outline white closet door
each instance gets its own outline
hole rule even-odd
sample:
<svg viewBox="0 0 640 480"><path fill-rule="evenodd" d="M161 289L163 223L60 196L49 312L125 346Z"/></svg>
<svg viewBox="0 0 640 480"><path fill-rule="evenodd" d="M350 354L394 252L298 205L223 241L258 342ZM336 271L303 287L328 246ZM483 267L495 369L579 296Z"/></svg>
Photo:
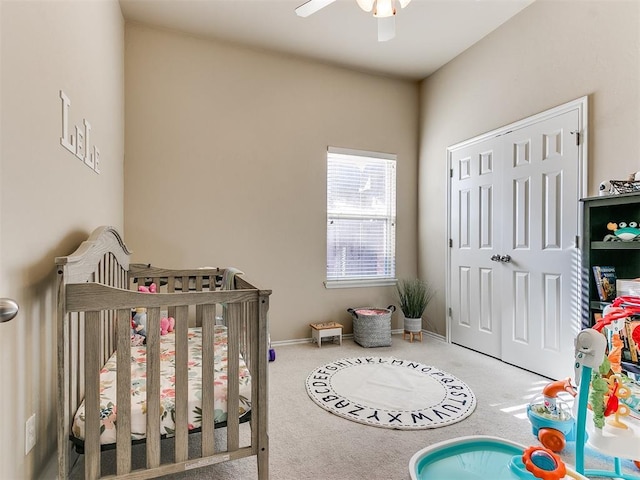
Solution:
<svg viewBox="0 0 640 480"><path fill-rule="evenodd" d="M449 331L451 341L551 378L571 376L573 369L573 340L580 329L579 250L576 241L579 230L579 199L582 194L583 158L574 133L580 132L585 112L579 108L559 108L451 147L449 153L451 173L449 195L451 248L449 254Z"/></svg>
<svg viewBox="0 0 640 480"><path fill-rule="evenodd" d="M502 270L501 265L490 258L498 256L501 239L499 222L502 216L501 200L497 195L500 191L500 171L496 164L496 140L492 138L454 151L451 158L451 185L450 214L452 247L451 252L451 336L454 342L496 357L501 358L500 293L499 276Z"/></svg>
<svg viewBox="0 0 640 480"><path fill-rule="evenodd" d="M575 136L569 132L576 130L579 120L578 111L574 110L514 131L504 136L503 201L506 208L502 223L501 254L510 256L511 262L503 263L502 290L502 360L550 377L570 376L573 371L573 341L580 328L578 293L579 260L576 239L578 232L578 149Z"/></svg>

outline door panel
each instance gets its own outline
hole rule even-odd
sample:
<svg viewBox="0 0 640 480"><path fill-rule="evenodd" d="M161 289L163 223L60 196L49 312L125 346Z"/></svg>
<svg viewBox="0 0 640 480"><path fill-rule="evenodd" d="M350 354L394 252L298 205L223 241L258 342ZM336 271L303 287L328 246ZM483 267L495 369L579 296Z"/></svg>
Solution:
<svg viewBox="0 0 640 480"><path fill-rule="evenodd" d="M451 330L453 339L457 343L493 356L500 357L501 334L496 316L500 309L497 305L499 290L496 285L496 277L494 273L497 263L491 260L491 256L498 253L495 249L496 230L495 219L500 217L496 200L494 184L497 177L494 166L495 156L491 141L474 145L467 149L462 149L453 153L451 164L452 168L450 217L453 247L451 253L452 267L450 272L452 299L450 307L452 312Z"/></svg>
<svg viewBox="0 0 640 480"><path fill-rule="evenodd" d="M512 310L508 311L504 318L505 321L510 321L512 325L512 337L505 339L516 344L528 344L529 340L529 328L530 294L530 276L529 272L513 271L514 283L514 290L512 294L514 307ZM509 333L509 327L505 330Z"/></svg>
<svg viewBox="0 0 640 480"><path fill-rule="evenodd" d="M491 334L490 333L495 331L494 318L494 308L493 301L494 297L493 292L493 286L495 281L492 269L480 268L480 309L479 307L480 322L479 329L484 332Z"/></svg>

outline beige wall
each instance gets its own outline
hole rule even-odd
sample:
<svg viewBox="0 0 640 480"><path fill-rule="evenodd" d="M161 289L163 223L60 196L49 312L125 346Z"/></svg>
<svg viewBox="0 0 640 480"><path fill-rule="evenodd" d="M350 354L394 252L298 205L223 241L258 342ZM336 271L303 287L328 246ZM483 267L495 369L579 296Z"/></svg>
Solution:
<svg viewBox="0 0 640 480"><path fill-rule="evenodd" d="M54 257L69 253L100 223L123 227L124 83L124 24L118 3L110 0L88 2L72 1L4 1L0 2L0 110L1 114L0 161L1 214L0 219L0 296L15 298L21 306L20 314L11 322L0 324L0 410L2 417L0 437L0 478L7 479L51 477L44 467L56 452L55 367L56 363ZM61 89L71 98L70 128L87 119L92 125L91 140L100 148L102 173L97 175L61 146L62 104L58 94ZM37 421L37 442L35 448L25 457L25 420L35 412Z"/></svg>
<svg viewBox="0 0 640 480"><path fill-rule="evenodd" d="M398 189L397 273L402 276L416 276L417 204L418 84L368 75L298 59L255 51L128 23L126 29L126 108L125 229L135 260L171 267L194 266L236 266L259 287L273 290L270 307L271 337L273 341L310 338L309 322L336 320L351 328L347 307L371 305L385 307L395 301L393 287L326 290L323 285L326 262L326 150L329 146L398 153L397 183ZM394 329L400 326L398 315L394 315Z"/></svg>
<svg viewBox="0 0 640 480"><path fill-rule="evenodd" d="M421 83L421 121L419 175L419 217L420 275L437 285L440 291L445 292L446 211L442 207L446 201L447 181L446 150L448 146L585 95L589 95L589 165L588 172L589 194L596 195L601 180L626 178L629 173L640 170L640 21L640 1L558 1L538 0L518 15ZM429 326L435 332L445 335L445 296L441 296L428 308Z"/></svg>

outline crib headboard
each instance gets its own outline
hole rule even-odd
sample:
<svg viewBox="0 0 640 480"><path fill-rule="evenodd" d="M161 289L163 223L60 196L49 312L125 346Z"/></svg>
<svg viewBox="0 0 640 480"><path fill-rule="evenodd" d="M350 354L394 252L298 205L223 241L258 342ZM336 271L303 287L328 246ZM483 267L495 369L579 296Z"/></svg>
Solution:
<svg viewBox="0 0 640 480"><path fill-rule="evenodd" d="M84 397L84 361L85 355L84 334L84 312L68 312L66 302L66 285L93 282L120 288L127 289L129 284L128 270L131 253L117 230L109 226L101 226L94 230L90 236L70 255L56 258L57 272L58 323L57 327L58 349L58 434L64 436L63 443L68 443L69 428L72 416ZM115 349L113 312L103 312L101 322L102 347L99 356L103 363Z"/></svg>
<svg viewBox="0 0 640 480"><path fill-rule="evenodd" d="M213 439L213 420L210 427L203 419L214 412L205 412L203 400L202 457L194 462L201 465L257 454L259 468L268 475L267 396L267 376L268 334L267 315L270 290L259 290L240 276L228 276L232 269L218 268L164 269L145 264L131 264L129 250L117 230L108 226L98 227L71 255L56 258L58 278L58 431L59 471L62 479L69 470L69 436L72 417L82 401L99 406L98 370L113 353L117 352L119 364L128 364L130 353L130 320L132 308L143 307L148 311L147 336L147 363L152 364L159 340L160 311L165 308L176 320L176 363L182 347L186 353L187 324L193 322L203 326L203 338L213 344L213 326L218 320L228 323L229 358L244 357L252 379L252 440L249 448L239 448L238 417L232 409L238 386L230 385L230 405L227 438L229 452L218 452ZM176 432L175 464L161 467L159 438L147 437L147 468L156 470L162 474L193 468L184 445L188 445L186 423L184 428ZM100 473L100 448L97 421L93 430L87 425L85 445L85 478L98 478ZM127 476L131 471L131 434L124 425L118 439L118 475ZM155 380L149 378L148 417L153 419L157 406L149 400ZM158 287L158 293L153 295L138 292L138 286L153 283ZM128 395L130 384L125 374L121 385L120 372L118 368L118 387L122 386L123 400ZM203 352L203 378L208 358L213 372L213 346L211 352ZM203 399L207 396L213 399L213 386L203 388ZM237 366L230 362L229 377L237 376ZM186 380L186 365L180 375ZM125 420L118 424L118 436ZM121 418L126 419L127 412L123 409ZM148 376L156 375L148 370Z"/></svg>

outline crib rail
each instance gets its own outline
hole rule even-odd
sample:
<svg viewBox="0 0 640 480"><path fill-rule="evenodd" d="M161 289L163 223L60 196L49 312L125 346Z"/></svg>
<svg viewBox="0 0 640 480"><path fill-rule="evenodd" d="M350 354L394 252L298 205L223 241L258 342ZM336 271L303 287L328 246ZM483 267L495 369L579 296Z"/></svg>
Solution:
<svg viewBox="0 0 640 480"><path fill-rule="evenodd" d="M150 478L253 455L257 456L259 479L268 479L267 388L268 329L267 318L270 291L258 289L237 275L228 289L221 289L225 269L215 268L179 270L168 270L140 264L128 265L128 252L117 232L107 226L91 236L96 243L85 242L72 256L58 258L59 368L59 477L65 479L69 471L69 434L74 414L83 398L85 403L84 478ZM216 393L213 382L202 382L202 407L201 450L197 453L189 449L188 399L188 327L194 323L202 327L202 378L214 378L214 326L222 320L226 324L228 337L228 372L226 446L216 444L214 417L214 397ZM145 454L146 466L134 468L131 437L131 366L130 361L131 308L147 308L146 368L147 400ZM160 378L160 319L166 310L175 318L175 440L171 460L161 451L160 416L161 403ZM115 350L117 358L117 395L116 472L102 477L100 434L100 392L99 373L107 359ZM241 354L251 374L251 425L250 443L241 444L238 382ZM149 294L137 292L137 286L151 282L160 287L158 293ZM93 263L93 270L87 267L86 262Z"/></svg>

